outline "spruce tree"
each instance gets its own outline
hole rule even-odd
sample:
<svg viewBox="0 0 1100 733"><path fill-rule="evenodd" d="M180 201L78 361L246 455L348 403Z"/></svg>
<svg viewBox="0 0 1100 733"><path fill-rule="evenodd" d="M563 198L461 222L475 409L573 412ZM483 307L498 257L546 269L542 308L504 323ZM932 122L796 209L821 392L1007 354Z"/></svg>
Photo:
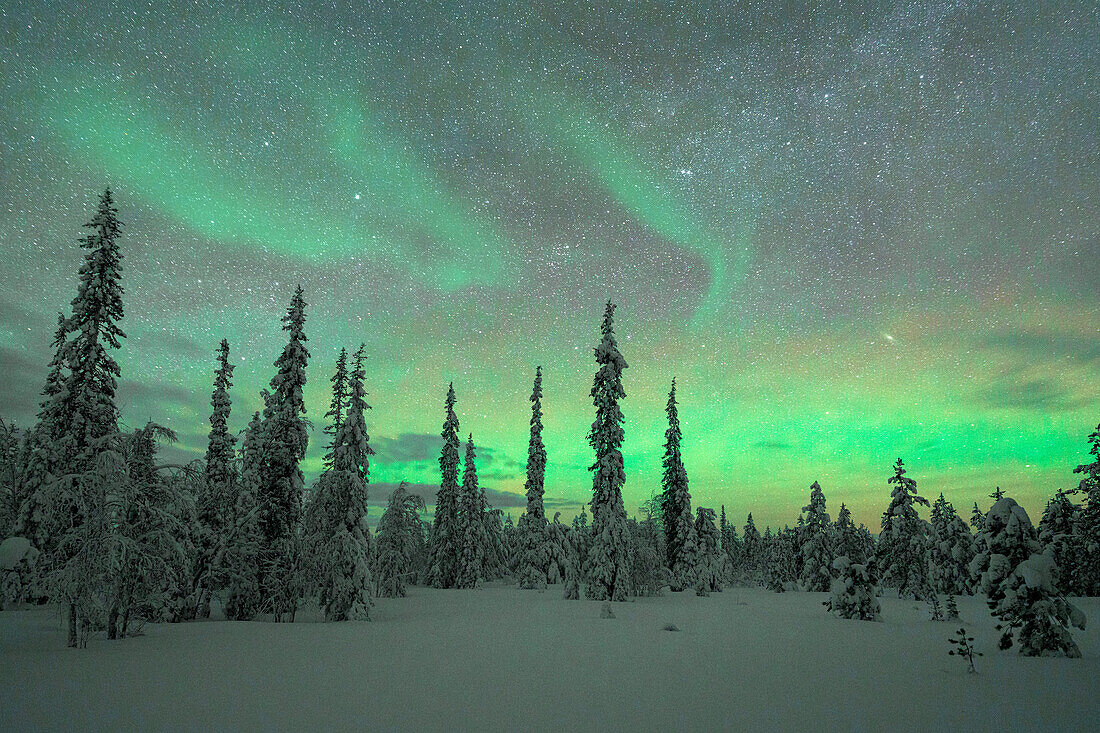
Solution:
<svg viewBox="0 0 1100 733"><path fill-rule="evenodd" d="M695 583L697 595L704 595L710 592L722 591L722 578L727 574L720 546L719 533L715 523L715 513L713 509L698 507L694 529L699 545L699 558L695 567Z"/></svg>
<svg viewBox="0 0 1100 733"><path fill-rule="evenodd" d="M668 426L665 435L665 450L663 459L662 490L660 497L661 518L665 533L666 560L670 573L670 587L673 592L678 592L693 584L700 555L699 543L694 523L688 487L688 478L682 459L680 445L682 436L678 418L675 378L673 380L666 407Z"/></svg>
<svg viewBox="0 0 1100 733"><path fill-rule="evenodd" d="M831 533L830 518L826 510L826 501L822 490L818 482L814 481L810 488L810 503L803 508L804 518L800 549L802 561L800 581L804 590L812 592L826 592L830 589L832 580L832 563L834 556Z"/></svg>
<svg viewBox="0 0 1100 733"><path fill-rule="evenodd" d="M231 409L230 390L234 366L229 361L230 348L227 339L222 339L219 347L211 405L213 410L211 415L201 494L197 502L198 522L198 555L195 565L195 612L201 618L209 617L210 580L216 571L215 560L223 555L229 529L231 506L235 499L236 474L234 464L236 455L235 438L229 431L228 425Z"/></svg>
<svg viewBox="0 0 1100 733"><path fill-rule="evenodd" d="M1080 657L1080 651L1072 639L1069 626L1084 628L1086 619L1082 613L1065 599L1055 586L1057 574L1052 548L1043 551L1026 511L1010 498L1001 496L987 514L982 534L984 551L973 560L971 570L979 579L980 588L986 595L988 604L1001 632L1000 649L1007 649L1018 641L1021 654L1032 656L1064 655L1068 657Z"/></svg>
<svg viewBox="0 0 1100 733"><path fill-rule="evenodd" d="M525 488L527 500L526 513L520 518L520 557L518 571L520 589L540 589L546 586L549 555L546 518L543 505L545 466L547 458L541 435L543 427L541 402L542 390L542 380L541 367L537 367L531 399L532 409Z"/></svg>
<svg viewBox="0 0 1100 733"><path fill-rule="evenodd" d="M392 494L379 523L377 537L377 555L373 574L377 597L405 597L408 581L413 577L415 560L419 545L420 525L419 513L424 507L423 500L419 497L408 493L406 483L402 482Z"/></svg>
<svg viewBox="0 0 1100 733"><path fill-rule="evenodd" d="M455 583L459 556L463 539L458 533L458 506L459 488L458 483L459 441L458 434L459 422L454 411L456 400L453 383L450 383L445 403L446 414L442 433L443 445L439 461L442 477L436 503L427 573L427 583L436 588L452 588Z"/></svg>
<svg viewBox="0 0 1100 733"><path fill-rule="evenodd" d="M33 524L50 527L53 534L60 530L73 540L63 549L47 538L46 568L59 572L85 542L80 539L87 511L101 502L103 495L76 477L92 472L100 454L108 450L107 438L118 433L119 412L114 399L120 370L109 350L119 349L125 335L117 323L123 318L121 274L121 253L117 242L122 228L109 188L101 196L94 215L85 227L91 231L79 241L86 252L80 271L77 295L71 303L72 315L63 323L67 338L63 344L58 386L45 411L56 421L46 464L54 469L56 477L73 477L51 482L42 505L30 510ZM89 587L77 577L56 575L49 583L54 597L66 605L69 621L69 646L78 646L77 628L88 628L88 618L78 618L78 608L86 607Z"/></svg>
<svg viewBox="0 0 1100 733"><path fill-rule="evenodd" d="M1043 546L1051 548L1057 571L1055 586L1066 595L1086 595L1082 581L1082 543L1076 531L1079 523L1080 508L1069 499L1066 491L1058 491L1046 506L1038 527L1039 539Z"/></svg>
<svg viewBox="0 0 1100 733"><path fill-rule="evenodd" d="M931 506L928 554L928 565L930 589L935 593L949 596L970 594L972 587L968 568L974 554L973 539L966 524L955 512L954 507L941 495Z"/></svg>
<svg viewBox="0 0 1100 733"><path fill-rule="evenodd" d="M750 585L756 585L761 583L763 579L762 572L764 561L764 549L761 536L755 525L751 512L747 516L743 532L743 574L746 582Z"/></svg>
<svg viewBox="0 0 1100 733"><path fill-rule="evenodd" d="M331 379L332 387L332 397L329 410L324 416L331 419L324 429L325 434L329 436L329 440L323 462L324 468L331 468L334 460L337 433L339 433L347 406L348 395L347 382L347 355L346 348L341 348L338 356L335 370Z"/></svg>
<svg viewBox="0 0 1100 733"><path fill-rule="evenodd" d="M264 454L263 422L261 414L258 410L253 415L245 431L240 453L241 475L231 513L234 532L227 543L224 562L215 581L218 586L226 589L225 611L227 618L234 620L252 620L260 610L262 575L259 562L262 543L260 524L260 486ZM262 394L265 404L269 396L265 389Z"/></svg>
<svg viewBox="0 0 1100 733"><path fill-rule="evenodd" d="M889 506L883 516L880 538L880 556L884 570L884 583L898 590L899 597L924 598L928 591L926 562L927 534L925 522L919 518L915 505L929 506L928 500L916 494L916 482L905 475L904 462L900 457L894 467L894 475L888 479L888 484L894 485Z"/></svg>
<svg viewBox="0 0 1100 733"><path fill-rule="evenodd" d="M23 439L20 452L17 496L13 497L17 512L14 534L29 539L42 556L41 566L50 558L62 518L55 513L54 480L59 472L61 455L58 450L58 440L63 429L64 417L62 400L57 396L65 388L68 330L68 320L59 312L53 343L53 355L42 392L35 424Z"/></svg>
<svg viewBox="0 0 1100 733"><path fill-rule="evenodd" d="M831 586L831 598L824 603L827 609L841 618L873 621L879 619L880 605L876 596L876 581L873 557L866 564L853 562L845 555L840 555L834 560L833 567L836 577Z"/></svg>
<svg viewBox="0 0 1100 733"><path fill-rule="evenodd" d="M836 557L847 556L851 562L862 563L866 560L863 550L862 543L859 533L852 520L850 511L843 502L832 529L834 553Z"/></svg>
<svg viewBox="0 0 1100 733"><path fill-rule="evenodd" d="M303 396L309 354L304 331L306 302L300 285L295 292L283 320L283 330L289 333L288 343L275 363L277 372L270 382L271 392L263 413L263 458L258 489L259 521L263 544L260 560L263 603L270 608L276 621L292 621L297 608L300 592L298 535L302 512L304 479L299 463L304 457L308 443L306 412Z"/></svg>
<svg viewBox="0 0 1100 733"><path fill-rule="evenodd" d="M1074 470L1074 474L1082 474L1082 478L1076 491L1084 495L1084 503L1077 522L1077 539L1082 552L1078 573L1080 580L1081 591L1089 595L1100 595L1100 424L1088 437L1089 453L1094 458L1091 462L1077 466Z"/></svg>
<svg viewBox="0 0 1100 733"><path fill-rule="evenodd" d="M476 455L471 434L466 445L462 486L460 490L458 506L458 528L461 539L461 550L457 565L455 586L459 588L474 588L482 572L486 542L484 522L482 517L483 509L481 490L478 483L475 461Z"/></svg>
<svg viewBox="0 0 1100 733"><path fill-rule="evenodd" d="M597 458L590 469L594 472L592 506L593 522L593 538L586 564L586 596L591 600L620 601L631 596L630 539L622 493L625 477L621 448L624 436L623 417L618 402L626 396L622 386L622 372L628 366L617 347L613 328L615 306L609 301L606 306L601 327L602 340L595 350L595 359L600 366L595 376L591 393L597 416L587 438Z"/></svg>
<svg viewBox="0 0 1100 733"><path fill-rule="evenodd" d="M322 567L320 601L328 621L369 620L371 576L369 563L370 537L367 521L368 504L369 456L374 454L365 425L365 410L371 409L365 400L363 359L366 345L360 345L353 358L353 368L347 383L348 389L346 412L334 437L332 468L321 478L327 485L322 493L327 505L320 515L327 519L325 549L320 553L324 560Z"/></svg>

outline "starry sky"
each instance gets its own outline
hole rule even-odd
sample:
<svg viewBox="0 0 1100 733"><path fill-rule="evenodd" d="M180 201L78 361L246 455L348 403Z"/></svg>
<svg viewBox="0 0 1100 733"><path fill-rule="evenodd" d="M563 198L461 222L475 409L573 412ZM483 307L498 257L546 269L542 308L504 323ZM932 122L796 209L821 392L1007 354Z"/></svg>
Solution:
<svg viewBox="0 0 1100 733"><path fill-rule="evenodd" d="M81 230L104 186L113 187L124 224L126 311L119 404L128 425L159 421L180 433L172 458L199 457L204 449L216 345L228 337L236 366L232 428L244 428L285 339L278 322L298 282L306 291L311 360L306 398L314 428L305 470L312 477L320 464L329 381L339 347L366 342L374 504L403 478L434 495L446 384L455 381L462 434L473 432L490 501L515 513L521 508L534 366L544 367L548 510L570 518L590 496L589 397L602 305L610 297L618 304L617 334L625 358L626 502L630 511L658 490L668 384L677 377L685 457L695 504L725 507L739 525L750 510L760 525L793 523L814 479L821 481L834 516L842 500L877 531L892 462L902 455L924 496L944 494L966 513L998 484L1036 515L1052 492L1076 485L1071 469L1086 458L1085 437L1100 419L1100 11L1093 2L1008 3L968 2L665 3L363 2L290 3L111 2L70 5L29 0L0 7L0 414L25 426L34 415L57 313L75 294Z"/></svg>

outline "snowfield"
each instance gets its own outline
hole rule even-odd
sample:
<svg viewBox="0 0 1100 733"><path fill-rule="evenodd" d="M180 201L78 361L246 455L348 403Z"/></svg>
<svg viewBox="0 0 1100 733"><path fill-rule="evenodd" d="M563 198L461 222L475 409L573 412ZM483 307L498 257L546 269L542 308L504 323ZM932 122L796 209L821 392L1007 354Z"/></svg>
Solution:
<svg viewBox="0 0 1100 733"><path fill-rule="evenodd" d="M67 649L59 613L51 607L0 611L0 727L4 730L618 730L1093 731L1100 729L1100 598L1074 600L1093 623L1075 636L1084 658L1028 658L996 649L997 634L982 597L958 599L962 620L985 656L976 660L979 675L967 675L964 662L947 654L957 622L929 622L924 604L882 597L883 622L841 621L823 610L824 593L772 593L762 589L734 588L702 599L686 592L613 605L615 619L600 619L600 602L561 600L561 585L540 593L494 584L473 590L434 590L412 586L406 599L377 599L370 622L319 623L320 613L306 611L295 624L216 621L146 626L144 636L111 642L93 638L86 650Z"/></svg>

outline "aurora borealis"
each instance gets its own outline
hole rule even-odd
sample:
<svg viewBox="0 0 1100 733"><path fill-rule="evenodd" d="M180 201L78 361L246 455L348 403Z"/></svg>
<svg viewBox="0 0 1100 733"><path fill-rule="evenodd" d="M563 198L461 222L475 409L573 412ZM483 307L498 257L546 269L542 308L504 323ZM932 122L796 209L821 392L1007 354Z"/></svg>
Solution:
<svg viewBox="0 0 1100 733"><path fill-rule="evenodd" d="M228 337L236 365L232 429L244 428L284 341L278 322L297 283L305 289L311 362L306 398L313 427L306 474L319 467L327 389L338 349L366 342L372 484L409 480L434 490L446 384L454 380L462 429L479 444L479 473L497 506L521 507L531 384L536 365L543 365L548 510L571 516L590 495L589 397L602 304L616 301L618 342L626 360L626 504L631 510L658 490L667 390L676 376L686 463L694 502L726 509L739 526L751 510L759 525L793 523L814 479L821 481L834 516L842 501L877 532L892 462L902 455L923 496L946 495L964 515L998 484L1034 515L1054 491L1077 485L1071 470L1086 457L1085 437L1100 421L1100 16L1096 3L1055 2L1038 15L1025 4L976 2L823 2L795 11L786 4L619 2L586 5L483 2L290 4L92 3L83 11L32 0L0 10L0 154L4 199L0 212L0 415L28 425L44 378L55 317L75 293L81 231L103 186L113 187L122 217L127 339L120 354L122 416L133 426L153 419L179 432L176 456L199 457L204 448L217 343Z"/></svg>

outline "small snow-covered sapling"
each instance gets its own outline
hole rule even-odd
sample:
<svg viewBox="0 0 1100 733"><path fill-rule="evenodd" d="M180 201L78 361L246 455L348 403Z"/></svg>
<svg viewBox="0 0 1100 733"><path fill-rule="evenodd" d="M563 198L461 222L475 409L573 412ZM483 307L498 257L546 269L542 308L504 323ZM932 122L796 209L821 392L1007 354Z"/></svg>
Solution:
<svg viewBox="0 0 1100 733"><path fill-rule="evenodd" d="M948 639L950 643L956 647L948 651L949 655L958 656L967 660L969 673L976 673L974 662L974 656L983 656L982 653L976 651L973 645L974 637L968 637L964 628L960 628L957 633L959 636Z"/></svg>

